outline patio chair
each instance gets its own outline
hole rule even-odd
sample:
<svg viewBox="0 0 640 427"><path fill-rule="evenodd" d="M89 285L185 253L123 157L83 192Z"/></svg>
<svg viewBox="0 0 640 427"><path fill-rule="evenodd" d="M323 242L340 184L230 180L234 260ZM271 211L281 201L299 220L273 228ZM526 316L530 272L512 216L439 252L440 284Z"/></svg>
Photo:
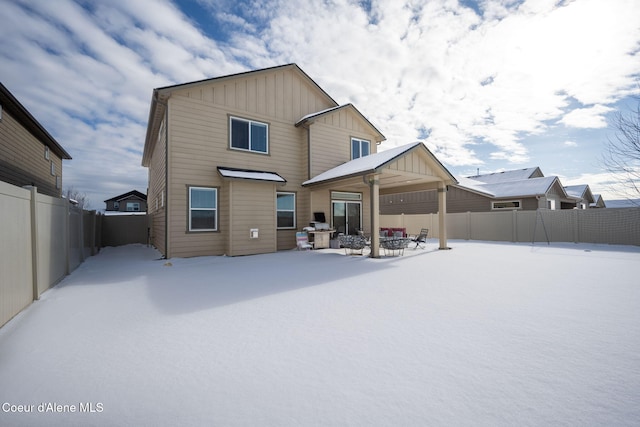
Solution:
<svg viewBox="0 0 640 427"><path fill-rule="evenodd" d="M308 234L305 232L296 232L296 238L297 250L308 250L313 249L313 244L309 242Z"/></svg>
<svg viewBox="0 0 640 427"><path fill-rule="evenodd" d="M415 243L415 247L413 248L414 250L418 248L419 247L424 250L427 239L428 231L430 231L426 228L422 228L419 235L410 238L411 242Z"/></svg>

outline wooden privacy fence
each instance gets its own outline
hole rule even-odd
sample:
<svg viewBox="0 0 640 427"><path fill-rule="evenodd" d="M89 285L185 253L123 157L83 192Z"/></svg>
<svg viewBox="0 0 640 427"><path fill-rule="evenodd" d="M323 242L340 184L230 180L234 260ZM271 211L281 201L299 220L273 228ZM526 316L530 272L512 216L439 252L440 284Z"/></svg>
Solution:
<svg viewBox="0 0 640 427"><path fill-rule="evenodd" d="M24 189L0 181L0 327L41 295L45 291L60 281L74 270L87 258L95 254L104 246L115 246L131 243L147 243L146 214L134 217L108 217L94 211L83 210L73 206L66 199L56 198L37 193L36 187Z"/></svg>
<svg viewBox="0 0 640 427"><path fill-rule="evenodd" d="M608 244L640 245L640 208L622 208L618 209L554 210L485 212L452 213L446 215L447 239L525 242L552 242L598 243ZM417 214L380 215L381 227L405 227L408 233L417 234L421 228L430 228L429 237L439 237L438 214Z"/></svg>

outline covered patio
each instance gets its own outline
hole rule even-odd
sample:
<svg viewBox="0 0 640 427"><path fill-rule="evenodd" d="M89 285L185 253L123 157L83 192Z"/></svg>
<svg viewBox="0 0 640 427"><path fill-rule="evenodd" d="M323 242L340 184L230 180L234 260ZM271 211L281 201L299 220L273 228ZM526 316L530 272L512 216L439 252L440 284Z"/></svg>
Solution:
<svg viewBox="0 0 640 427"><path fill-rule="evenodd" d="M329 195L333 192L354 192L366 194L369 204L367 211L369 213L368 218L363 216L363 228L369 228L371 236L371 251L370 256L376 258L380 257L380 237L377 231L380 227L379 212L379 195L417 191L438 190L439 249L448 249L446 231L446 192L449 185L457 184L457 180L437 159L422 142L415 142L347 162L320 174L306 181L302 185L311 189L311 203L312 211L323 210L331 199Z"/></svg>

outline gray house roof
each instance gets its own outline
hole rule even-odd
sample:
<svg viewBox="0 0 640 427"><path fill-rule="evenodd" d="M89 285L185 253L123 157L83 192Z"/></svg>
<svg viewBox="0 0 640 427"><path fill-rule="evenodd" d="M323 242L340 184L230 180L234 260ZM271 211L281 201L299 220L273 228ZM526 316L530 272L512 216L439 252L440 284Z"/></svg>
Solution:
<svg viewBox="0 0 640 427"><path fill-rule="evenodd" d="M558 178L554 176L514 180L510 180L503 182L489 183L485 183L468 178L463 178L459 179L459 187L487 196L495 198L541 196L546 194L556 182L559 182Z"/></svg>
<svg viewBox="0 0 640 427"><path fill-rule="evenodd" d="M487 184L500 183L500 182L526 180L533 178L542 177L544 176L539 167L528 168L508 171L499 172L488 174L472 176L467 177L467 178Z"/></svg>
<svg viewBox="0 0 640 427"><path fill-rule="evenodd" d="M579 185L565 186L564 188L567 194L572 197L584 200L591 204L595 202L596 200L589 187L590 186L585 184L583 185Z"/></svg>

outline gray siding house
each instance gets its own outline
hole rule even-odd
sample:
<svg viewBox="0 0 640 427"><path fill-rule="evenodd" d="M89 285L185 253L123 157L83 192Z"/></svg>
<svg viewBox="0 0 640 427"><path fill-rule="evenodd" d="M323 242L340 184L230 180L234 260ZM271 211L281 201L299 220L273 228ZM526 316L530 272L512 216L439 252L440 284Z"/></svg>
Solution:
<svg viewBox="0 0 640 427"><path fill-rule="evenodd" d="M131 191L104 201L106 204L106 211L113 212L111 211L128 212L147 212L147 196L144 194L136 190Z"/></svg>
<svg viewBox="0 0 640 427"><path fill-rule="evenodd" d="M554 176L545 177L539 167L530 168L459 178L458 183L449 187L447 199L447 213L486 212L506 210L568 209L572 209L579 205L582 200L590 200L588 195L578 195L573 192L569 194L562 185L558 177ZM439 211L435 202L437 195L433 192L421 192L403 193L381 196L380 207L382 214L412 214L435 213Z"/></svg>

